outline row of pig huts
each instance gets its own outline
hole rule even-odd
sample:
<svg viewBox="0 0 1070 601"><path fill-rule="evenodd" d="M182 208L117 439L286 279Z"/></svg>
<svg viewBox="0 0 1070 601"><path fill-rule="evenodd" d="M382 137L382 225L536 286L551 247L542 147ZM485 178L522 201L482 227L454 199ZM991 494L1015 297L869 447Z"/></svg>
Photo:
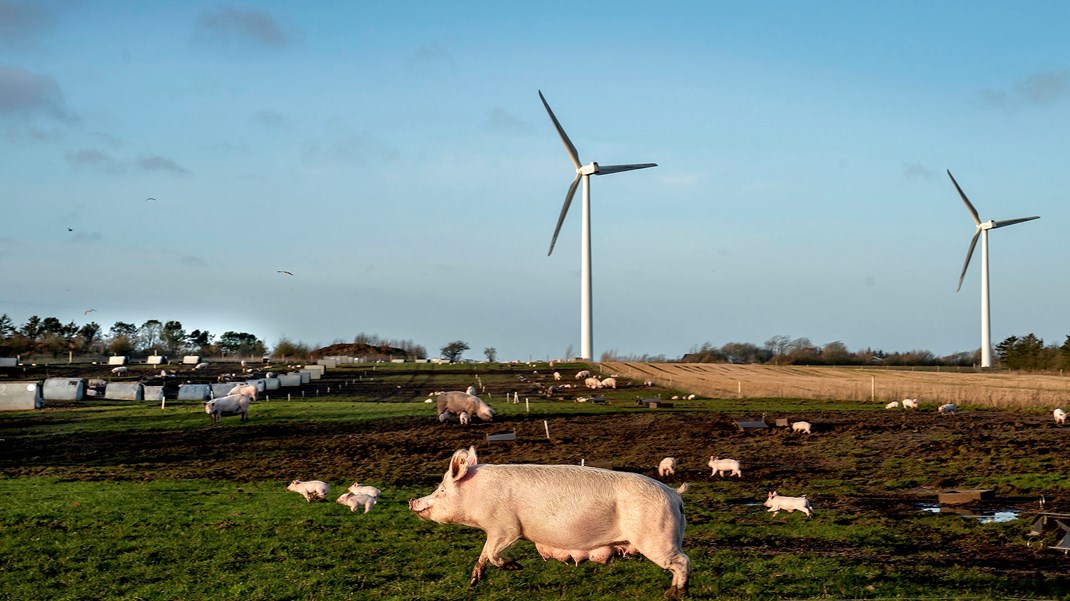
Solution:
<svg viewBox="0 0 1070 601"><path fill-rule="evenodd" d="M48 401L81 401L88 397L125 401L165 401L165 387L161 385L150 385L139 382L109 381L98 379L55 377L39 381L17 381L0 382L0 411L10 411L40 409ZM241 381L208 384L200 383L179 384L174 400L185 401L205 401L226 395L235 386L243 384L256 385L259 396L284 388L296 388L320 379L328 368L342 364L334 358L322 359L315 364L305 366L297 371Z"/></svg>

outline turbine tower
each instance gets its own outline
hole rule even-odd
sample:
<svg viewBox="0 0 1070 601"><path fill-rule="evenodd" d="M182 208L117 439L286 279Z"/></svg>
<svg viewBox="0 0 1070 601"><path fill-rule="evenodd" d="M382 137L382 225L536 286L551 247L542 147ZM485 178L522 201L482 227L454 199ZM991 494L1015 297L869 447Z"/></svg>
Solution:
<svg viewBox="0 0 1070 601"><path fill-rule="evenodd" d="M988 236L990 230L1040 218L1035 216L999 221L991 220L982 222L977 211L948 169L947 172L968 210L976 225L976 231L971 241L956 291L960 290L975 247L979 237L981 238L981 368L991 368L991 337L990 330Z"/></svg>
<svg viewBox="0 0 1070 601"><path fill-rule="evenodd" d="M603 175L658 166L654 163L614 165L600 166L596 161L583 166L576 149L561 126L540 90L539 96L563 143L577 173L569 188L553 234L548 254L552 254L553 249L578 185L582 182L581 269L581 358L593 360L592 343L593 333L592 320L592 288L591 265L590 188L589 175Z"/></svg>

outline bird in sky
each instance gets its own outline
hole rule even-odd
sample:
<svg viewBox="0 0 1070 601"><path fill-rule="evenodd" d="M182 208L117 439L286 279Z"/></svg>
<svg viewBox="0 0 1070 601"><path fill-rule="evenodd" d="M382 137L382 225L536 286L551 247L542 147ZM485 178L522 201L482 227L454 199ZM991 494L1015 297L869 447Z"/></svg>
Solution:
<svg viewBox="0 0 1070 601"><path fill-rule="evenodd" d="M67 228L68 232L73 232L73 229L69 227Z"/></svg>
<svg viewBox="0 0 1070 601"><path fill-rule="evenodd" d="M278 273L287 275L291 276L295 275L292 272L283 270L277 270Z"/></svg>
<svg viewBox="0 0 1070 601"><path fill-rule="evenodd" d="M148 197L147 199L146 197L146 201L154 201L157 199L153 197Z"/></svg>
<svg viewBox="0 0 1070 601"><path fill-rule="evenodd" d="M84 313L84 315L88 315L89 313L97 311L94 309L87 309Z"/></svg>

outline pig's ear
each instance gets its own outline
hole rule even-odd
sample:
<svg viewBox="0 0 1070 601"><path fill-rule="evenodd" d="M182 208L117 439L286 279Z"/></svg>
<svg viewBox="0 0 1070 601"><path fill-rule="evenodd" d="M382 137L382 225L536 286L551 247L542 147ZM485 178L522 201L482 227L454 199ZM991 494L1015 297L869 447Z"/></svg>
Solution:
<svg viewBox="0 0 1070 601"><path fill-rule="evenodd" d="M457 481L465 477L470 466L475 464L475 458L474 454L469 457L469 450L461 449L455 452L451 459L449 473L450 480Z"/></svg>
<svg viewBox="0 0 1070 601"><path fill-rule="evenodd" d="M468 450L468 456L466 462L469 467L477 465L478 463L476 452L476 448L474 446L470 446Z"/></svg>

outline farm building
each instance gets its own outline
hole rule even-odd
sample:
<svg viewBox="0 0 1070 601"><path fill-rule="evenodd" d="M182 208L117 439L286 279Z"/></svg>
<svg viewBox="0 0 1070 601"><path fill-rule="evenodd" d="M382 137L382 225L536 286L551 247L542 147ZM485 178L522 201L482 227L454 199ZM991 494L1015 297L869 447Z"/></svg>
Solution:
<svg viewBox="0 0 1070 601"><path fill-rule="evenodd" d="M40 382L8 382L0 383L0 411L16 411L37 409L43 407L44 403L42 391L42 386Z"/></svg>
<svg viewBox="0 0 1070 601"><path fill-rule="evenodd" d="M204 401L209 399L211 394L211 387L207 384L184 384L179 386L177 397L178 400Z"/></svg>
<svg viewBox="0 0 1070 601"><path fill-rule="evenodd" d="M43 399L47 401L82 401L85 395L86 383L84 379L80 378L70 378L57 377L44 379L43 388Z"/></svg>
<svg viewBox="0 0 1070 601"><path fill-rule="evenodd" d="M108 382L105 392L105 398L112 400L129 400L140 401L144 400L143 384L139 382L129 383L131 382Z"/></svg>

